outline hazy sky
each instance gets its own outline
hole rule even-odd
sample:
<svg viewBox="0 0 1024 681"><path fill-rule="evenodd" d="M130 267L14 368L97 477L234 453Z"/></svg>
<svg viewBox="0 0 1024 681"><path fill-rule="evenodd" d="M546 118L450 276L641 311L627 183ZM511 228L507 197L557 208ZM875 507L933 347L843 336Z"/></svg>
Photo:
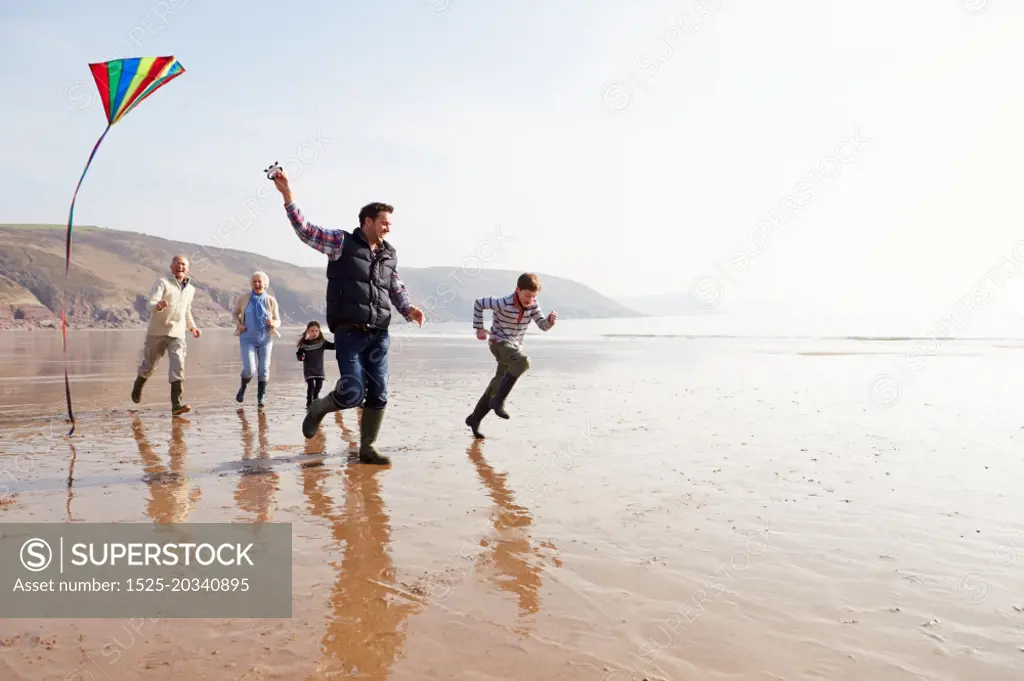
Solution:
<svg viewBox="0 0 1024 681"><path fill-rule="evenodd" d="M907 311L938 319L1024 239L1024 213L1017 189L1024 150L1024 100L1016 73L1024 62L1024 4L1010 0L732 0L615 2L600 0L494 2L391 0L357 3L182 0L108 0L88 3L32 1L0 4L0 81L6 104L0 111L0 185L5 193L0 221L65 222L72 191L90 150L105 126L87 64L112 58L174 54L187 71L132 112L107 136L79 194L75 221L212 244L223 229L222 244L314 266L324 258L298 243L262 170L272 162L289 160L298 204L315 223L352 229L360 205L378 199L396 204L394 242L404 266L475 265L481 253L489 266L573 277L613 297L695 289L705 298L812 305L851 315ZM988 302L989 311L1024 309L1024 277L1011 268L1024 259L1024 243ZM786 214L787 206L798 213L782 230L762 226Z"/></svg>

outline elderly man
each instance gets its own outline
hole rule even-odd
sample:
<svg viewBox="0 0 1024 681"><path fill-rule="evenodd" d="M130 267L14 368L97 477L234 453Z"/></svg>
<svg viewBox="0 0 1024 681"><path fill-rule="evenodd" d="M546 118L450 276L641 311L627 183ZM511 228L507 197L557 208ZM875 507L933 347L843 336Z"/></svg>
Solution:
<svg viewBox="0 0 1024 681"><path fill-rule="evenodd" d="M286 213L296 234L302 242L328 256L327 272L326 319L334 338L340 378L334 391L312 403L302 424L304 438L314 438L326 413L361 406L359 459L363 463L386 465L391 461L374 447L383 419L388 397L390 326L393 308L409 321L416 321L422 326L424 319L422 311L412 305L398 273L396 249L384 238L390 233L393 207L383 203L371 203L361 209L358 218L360 226L349 232L339 229L325 229L308 222L294 203L288 179L283 171L277 171L273 179L284 200Z"/></svg>
<svg viewBox="0 0 1024 681"><path fill-rule="evenodd" d="M189 261L185 255L176 255L171 262L170 269L172 276L159 278L153 286L146 306L151 314L141 361L131 395L132 401L140 404L143 386L164 354L169 355L169 368L168 375L171 386L171 413L176 416L191 411L191 406L182 403L183 386L186 352L186 330L198 339L202 332L195 326L191 309L195 288L188 276Z"/></svg>

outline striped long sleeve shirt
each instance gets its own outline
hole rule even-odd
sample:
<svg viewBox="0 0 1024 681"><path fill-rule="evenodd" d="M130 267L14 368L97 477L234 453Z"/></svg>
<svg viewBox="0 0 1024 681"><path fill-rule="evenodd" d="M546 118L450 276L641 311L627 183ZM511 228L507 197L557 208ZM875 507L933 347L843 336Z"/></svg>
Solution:
<svg viewBox="0 0 1024 681"><path fill-rule="evenodd" d="M522 310L516 306L515 293L502 297L485 297L477 299L474 304L473 329L483 329L483 310L488 309L492 310L492 325L490 331L492 340L500 342L506 341L521 345L531 321L535 322L542 331L548 331L551 327L549 320L543 313L540 306L537 302Z"/></svg>
<svg viewBox="0 0 1024 681"><path fill-rule="evenodd" d="M286 212L293 228L301 241L312 248L327 255L330 260L335 260L341 257L344 240L347 232L340 229L327 229L315 225L307 221L294 202L285 203ZM390 299L392 303L399 312L408 321L413 321L409 315L412 309L410 297L396 269L392 276L389 287Z"/></svg>

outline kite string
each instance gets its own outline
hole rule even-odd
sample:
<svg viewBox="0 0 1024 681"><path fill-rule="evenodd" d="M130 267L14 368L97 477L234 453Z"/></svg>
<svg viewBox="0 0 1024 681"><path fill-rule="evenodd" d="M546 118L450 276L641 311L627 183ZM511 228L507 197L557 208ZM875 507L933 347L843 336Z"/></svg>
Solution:
<svg viewBox="0 0 1024 681"><path fill-rule="evenodd" d="M61 315L66 397L68 413L71 423L71 427L67 435L73 435L75 428L75 419L73 414L70 387L67 364L67 330L66 301L67 287L69 275L71 246L72 240L72 227L74 207L78 192L86 174L101 143L111 128L110 123L106 128L94 146L76 187L70 207L66 238L66 260L64 289L62 295L62 310Z"/></svg>

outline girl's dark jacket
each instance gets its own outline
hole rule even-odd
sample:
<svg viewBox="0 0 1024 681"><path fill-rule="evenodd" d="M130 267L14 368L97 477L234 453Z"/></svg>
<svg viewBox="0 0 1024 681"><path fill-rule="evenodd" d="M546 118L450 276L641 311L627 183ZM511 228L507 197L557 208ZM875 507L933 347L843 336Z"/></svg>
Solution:
<svg viewBox="0 0 1024 681"><path fill-rule="evenodd" d="M335 344L323 338L313 341L303 340L297 350L297 359L304 362L304 378L308 379L313 378L325 378L323 358L325 349L335 350Z"/></svg>

